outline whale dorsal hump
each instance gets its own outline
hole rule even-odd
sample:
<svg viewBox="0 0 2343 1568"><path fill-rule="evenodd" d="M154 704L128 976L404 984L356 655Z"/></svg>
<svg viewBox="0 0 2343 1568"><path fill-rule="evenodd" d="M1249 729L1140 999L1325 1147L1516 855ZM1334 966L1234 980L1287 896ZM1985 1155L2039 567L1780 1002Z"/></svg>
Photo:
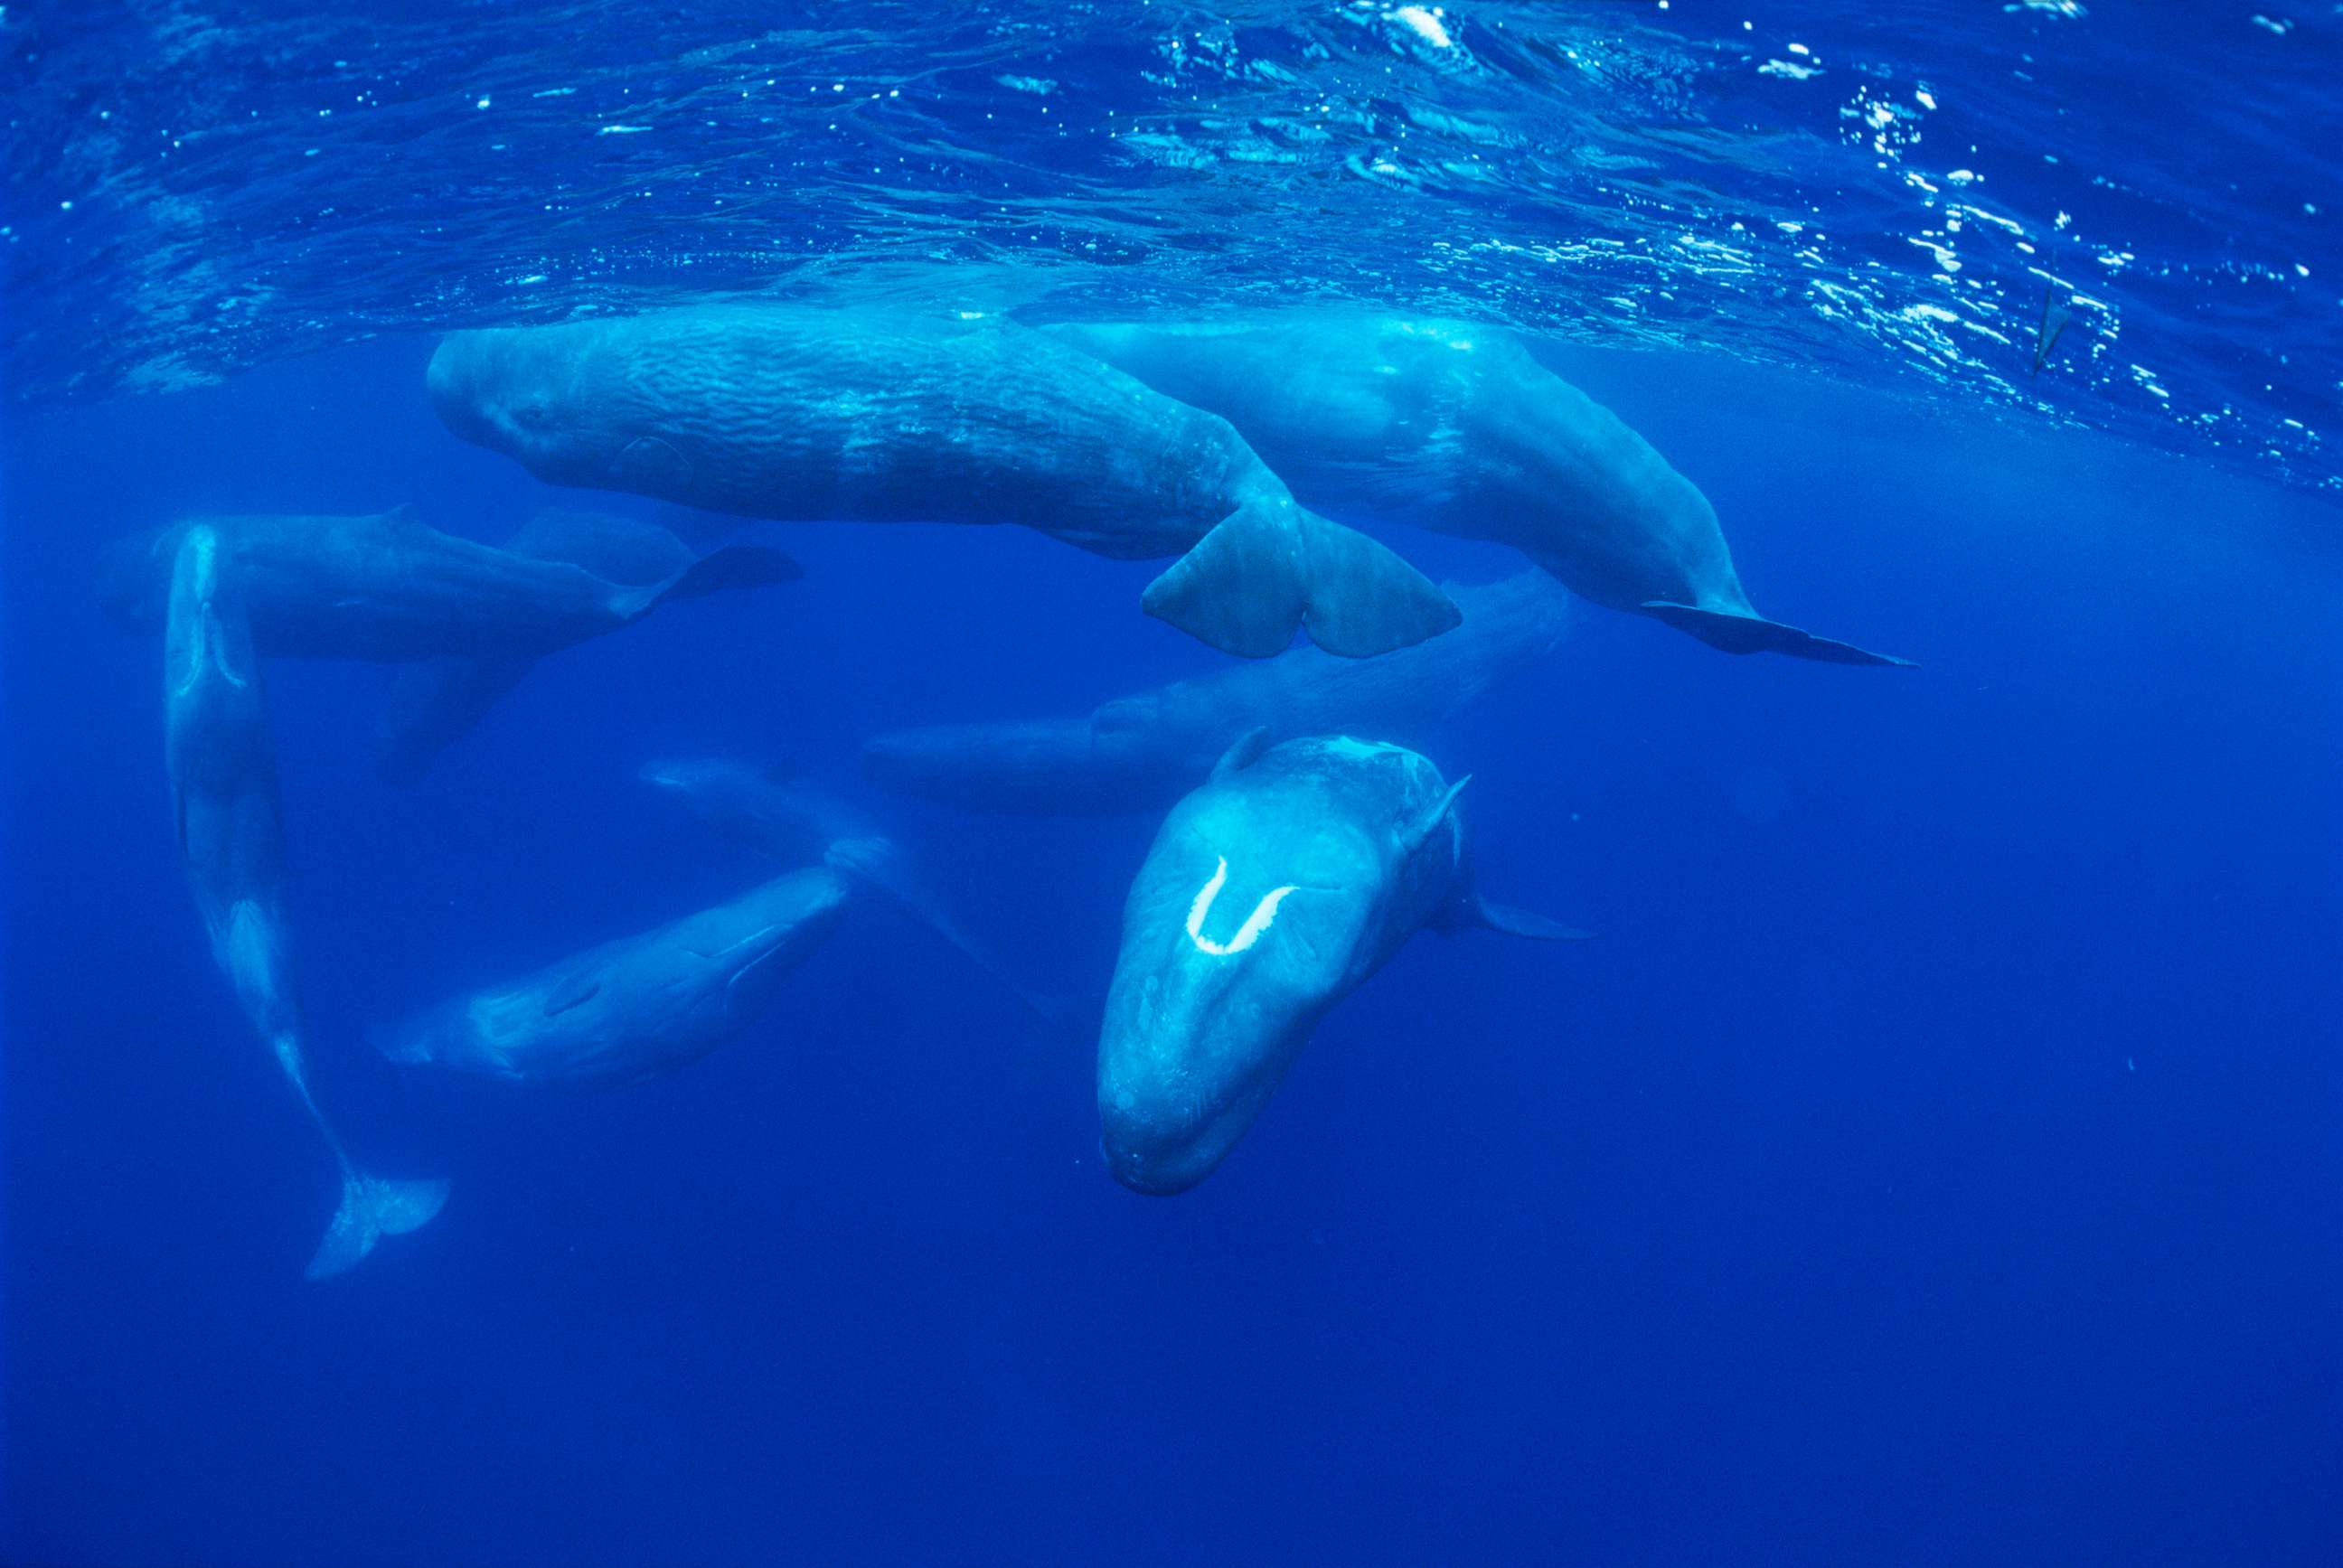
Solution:
<svg viewBox="0 0 2343 1568"><path fill-rule="evenodd" d="M581 971L566 978L548 992L541 1009L544 1018L554 1018L586 1002L602 990L601 981L589 971Z"/></svg>
<svg viewBox="0 0 2343 1568"><path fill-rule="evenodd" d="M1270 731L1267 726L1258 726L1245 732L1232 744L1214 765L1210 777L1212 781L1222 780L1250 766L1267 749L1270 743Z"/></svg>
<svg viewBox="0 0 2343 1568"><path fill-rule="evenodd" d="M1412 850L1428 839L1448 816L1457 798L1473 776L1468 774L1462 777L1447 789L1439 799L1416 819L1406 830L1404 837L1407 848Z"/></svg>

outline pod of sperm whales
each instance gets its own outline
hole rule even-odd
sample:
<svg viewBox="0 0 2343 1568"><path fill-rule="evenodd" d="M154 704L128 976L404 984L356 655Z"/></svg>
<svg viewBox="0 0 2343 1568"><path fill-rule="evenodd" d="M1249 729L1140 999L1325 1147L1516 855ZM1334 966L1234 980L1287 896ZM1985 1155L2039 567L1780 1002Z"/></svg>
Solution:
<svg viewBox="0 0 2343 1568"><path fill-rule="evenodd" d="M417 779L437 755L468 733L538 662L535 653L514 652L428 660L403 670L385 721L378 766L383 778L402 785ZM602 581L626 588L643 588L680 579L701 558L669 529L655 523L606 514L544 508L507 540L502 548L516 556L578 567ZM774 551L751 576L757 583L778 581L798 575L794 565ZM719 581L718 587L749 586Z"/></svg>
<svg viewBox="0 0 2343 1568"><path fill-rule="evenodd" d="M452 334L431 359L427 387L443 419L456 434L512 457L548 483L628 490L707 509L779 520L1021 524L1099 555L1125 559L1182 557L1146 588L1143 608L1219 648L1253 658L1282 652L1299 628L1332 653L1363 657L1413 644L1453 627L1458 612L1427 580L1383 546L1304 509L1226 420L1159 395L1091 355L1001 318L935 319L902 311L773 305L694 307L615 319Z"/></svg>
<svg viewBox="0 0 2343 1568"><path fill-rule="evenodd" d="M1258 733L1242 739L1167 819L1131 890L1100 1045L1097 1088L1104 1153L1117 1180L1141 1193L1171 1194L1192 1188L1217 1167L1252 1124L1323 1015L1373 975L1421 928L1486 927L1551 940L1586 934L1483 900L1475 888L1454 803L1466 780L1450 785L1426 758L1397 746L1333 736L1268 745Z"/></svg>
<svg viewBox="0 0 2343 1568"><path fill-rule="evenodd" d="M373 516L236 516L196 518L118 546L101 574L100 598L116 617L135 628L161 619L172 560L190 530L201 528L216 540L223 572L237 581L256 646L264 654L400 662L453 656L541 655L626 626L663 603L730 587L788 580L800 570L786 553L739 545L712 552L649 584L612 583L567 561L538 558L438 532L404 508Z"/></svg>
<svg viewBox="0 0 2343 1568"><path fill-rule="evenodd" d="M659 760L641 769L641 779L675 796L723 838L786 863L820 862L860 879L894 900L1044 1020L1056 1018L1058 1009L1020 982L998 953L961 925L943 896L924 879L901 844L846 800L786 768L759 768L728 758Z"/></svg>
<svg viewBox="0 0 2343 1568"><path fill-rule="evenodd" d="M1264 728L1273 740L1348 730L1419 743L1434 726L1558 643L1570 618L1569 598L1549 575L1533 568L1485 586L1443 585L1464 614L1457 629L1413 647L1368 659L1340 659L1305 647L1268 663L1233 667L1117 699L1078 719L956 724L885 732L866 741L862 760L868 776L885 786L969 810L1039 815L1110 815L1164 808L1202 779L1232 742L1252 729Z"/></svg>
<svg viewBox="0 0 2343 1568"><path fill-rule="evenodd" d="M1538 363L1523 344L1493 327L1341 312L1292 311L1208 325L1071 324L1048 329L1171 397L1227 417L1305 504L1358 522L1397 521L1515 547L1591 601L1657 618L1728 653L1770 651L1828 662L1887 666L1905 662L1762 618L1745 596L1714 510L1704 495L1624 421Z"/></svg>
<svg viewBox="0 0 2343 1568"><path fill-rule="evenodd" d="M573 955L518 981L448 1000L377 1037L377 1047L394 1062L430 1065L517 1083L588 1089L634 1084L667 1074L706 1056L746 1029L766 1010L786 978L836 930L846 908L850 883L836 869L815 868L789 872L723 905Z"/></svg>
<svg viewBox="0 0 2343 1568"><path fill-rule="evenodd" d="M266 727L264 695L248 621L227 571L226 546L213 530L196 526L181 535L168 583L165 646L166 752L182 860L219 968L227 976L250 1022L266 1042L333 1156L342 1181L340 1203L306 1272L313 1280L341 1272L367 1256L381 1236L414 1231L438 1212L449 1191L446 1181L388 1181L357 1168L312 1097L302 1043L303 1027L290 969L283 898L286 873L276 766Z"/></svg>

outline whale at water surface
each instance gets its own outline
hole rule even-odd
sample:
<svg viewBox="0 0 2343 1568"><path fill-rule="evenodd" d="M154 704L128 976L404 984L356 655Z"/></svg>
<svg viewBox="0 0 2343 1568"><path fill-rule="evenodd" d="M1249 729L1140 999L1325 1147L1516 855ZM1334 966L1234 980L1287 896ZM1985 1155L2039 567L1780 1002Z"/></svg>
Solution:
<svg viewBox="0 0 2343 1568"><path fill-rule="evenodd" d="M514 457L548 483L631 491L709 510L778 520L1021 524L1101 556L1126 559L1182 557L1145 590L1145 610L1230 653L1265 658L1285 649L1298 628L1335 654L1366 656L1413 644L1453 628L1458 612L1431 583L1382 545L1304 509L1225 419L1160 395L1091 355L1003 318L779 304L684 307L622 318L455 333L441 342L427 371L432 402L455 434Z"/></svg>
<svg viewBox="0 0 2343 1568"><path fill-rule="evenodd" d="M1606 607L1650 616L1729 653L1769 651L1844 665L1899 665L1906 662L1764 618L1749 602L1708 499L1626 423L1541 364L1510 334L1486 326L1339 310L1295 310L1202 324L1070 323L1047 329L1167 395L1227 417L1306 505L1359 523L1395 521L1516 547L1581 596Z"/></svg>
<svg viewBox="0 0 2343 1568"><path fill-rule="evenodd" d="M727 903L573 955L519 980L451 1000L376 1035L384 1055L403 1064L427 1064L512 1082L585 1089L627 1085L662 1076L709 1053L754 1022L774 998L782 980L837 929L848 901L849 885L840 872L820 867L787 873Z"/></svg>
<svg viewBox="0 0 2343 1568"><path fill-rule="evenodd" d="M969 810L1035 815L1111 815L1165 808L1202 779L1234 739L1259 727L1274 740L1349 730L1413 743L1503 678L1556 647L1570 620L1569 596L1549 575L1531 568L1494 584L1443 587L1464 614L1457 629L1413 647L1368 659L1339 659L1305 648L1267 663L1232 667L1118 698L1081 718L941 725L881 733L866 741L861 757L868 775L890 788Z"/></svg>
<svg viewBox="0 0 2343 1568"><path fill-rule="evenodd" d="M1454 801L1466 780L1449 785L1428 759L1398 746L1342 737L1311 738L1268 747L1258 733L1241 741L1168 817L1131 890L1101 1033L1096 1081L1103 1152L1116 1179L1141 1193L1176 1194L1210 1175L1252 1123L1322 1017L1382 967L1419 929L1482 926L1552 940L1586 934L1483 900L1476 890Z"/></svg>

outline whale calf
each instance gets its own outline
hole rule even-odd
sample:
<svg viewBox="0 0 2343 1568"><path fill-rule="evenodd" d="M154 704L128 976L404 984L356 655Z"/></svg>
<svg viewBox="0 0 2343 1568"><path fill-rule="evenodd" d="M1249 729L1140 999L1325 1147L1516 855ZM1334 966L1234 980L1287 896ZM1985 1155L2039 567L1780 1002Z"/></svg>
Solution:
<svg viewBox="0 0 2343 1568"><path fill-rule="evenodd" d="M820 862L849 874L889 895L1039 1016L1054 1021L1060 1010L1022 984L993 949L964 928L941 893L926 881L898 840L841 798L785 768L760 768L729 758L662 759L643 767L639 778L673 795L720 835L761 854L789 863Z"/></svg>
<svg viewBox="0 0 2343 1568"><path fill-rule="evenodd" d="M1341 659L1304 647L1267 663L1234 667L1115 699L1081 718L946 725L881 733L866 741L861 757L868 776L890 788L969 810L1039 815L1111 815L1164 808L1202 779L1233 740L1258 727L1277 739L1350 730L1414 742L1503 678L1556 647L1569 621L1569 597L1549 574L1532 568L1484 586L1443 585L1464 616L1458 628L1416 646L1368 659Z"/></svg>
<svg viewBox="0 0 2343 1568"><path fill-rule="evenodd" d="M1579 595L1606 607L1651 616L1726 652L1773 651L1821 661L1870 666L1906 663L1762 618L1745 593L1714 510L1704 495L1623 420L1541 365L1516 338L1489 327L1342 311L1295 310L1198 326L1077 322L1047 329L1174 398L1226 417L1305 504L1358 522L1396 521L1516 547Z"/></svg>
<svg viewBox="0 0 2343 1568"><path fill-rule="evenodd" d="M626 318L454 333L440 343L427 374L433 403L454 433L514 457L548 483L633 491L709 510L780 520L1021 524L1101 556L1127 559L1181 557L1145 590L1143 608L1212 645L1251 658L1280 653L1299 628L1332 653L1361 657L1410 645L1453 627L1458 612L1432 584L1382 545L1306 510L1225 419L1159 395L1093 356L1000 317L950 320L881 309L769 305L687 307Z"/></svg>
<svg viewBox="0 0 2343 1568"><path fill-rule="evenodd" d="M168 586L165 644L166 754L180 854L219 969L227 976L250 1022L266 1042L332 1155L343 1182L339 1205L306 1271L312 1281L343 1271L367 1255L381 1236L414 1231L437 1214L449 1191L447 1181L380 1179L357 1168L316 1102L309 1085L283 910L285 860L276 766L267 731L262 683L247 619L226 568L225 542L207 528L195 527L180 536Z"/></svg>
<svg viewBox="0 0 2343 1568"><path fill-rule="evenodd" d="M1097 1092L1104 1152L1115 1178L1139 1192L1170 1195L1192 1187L1216 1168L1255 1120L1322 1017L1374 973L1418 929L1482 926L1552 940L1586 934L1484 901L1476 891L1454 803L1467 779L1450 785L1423 756L1398 746L1336 735L1270 744L1258 733L1240 740L1167 819L1131 890L1099 1047Z"/></svg>
<svg viewBox="0 0 2343 1568"><path fill-rule="evenodd" d="M541 655L628 625L664 602L736 586L787 580L800 572L784 552L744 545L717 550L652 583L631 586L609 582L576 565L524 555L447 535L424 525L410 508L372 516L228 516L197 518L117 545L101 573L100 598L112 614L135 629L161 620L172 562L189 532L200 529L215 539L222 573L236 579L256 645L263 654L399 662L452 656Z"/></svg>
<svg viewBox="0 0 2343 1568"><path fill-rule="evenodd" d="M518 981L447 1001L376 1036L378 1048L396 1063L431 1065L512 1082L582 1089L624 1086L663 1076L709 1054L752 1023L773 999L784 979L836 930L847 904L850 884L836 869L816 868L786 873L723 905L573 955Z"/></svg>
<svg viewBox="0 0 2343 1568"><path fill-rule="evenodd" d="M381 776L394 783L414 783L437 754L467 734L538 662L534 652L511 652L427 660L403 670L384 722L377 765ZM666 527L627 517L544 508L504 543L503 549L517 556L578 567L605 583L637 588L683 579L701 558ZM774 552L755 558L759 568L713 586L733 587L783 580L799 575L792 562Z"/></svg>

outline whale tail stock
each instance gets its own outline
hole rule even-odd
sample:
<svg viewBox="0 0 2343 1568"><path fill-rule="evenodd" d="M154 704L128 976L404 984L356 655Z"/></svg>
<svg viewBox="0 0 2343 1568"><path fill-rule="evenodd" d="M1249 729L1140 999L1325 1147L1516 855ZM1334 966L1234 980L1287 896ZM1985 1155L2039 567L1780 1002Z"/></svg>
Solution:
<svg viewBox="0 0 2343 1568"><path fill-rule="evenodd" d="M304 1274L312 1282L344 1272L366 1258L384 1234L402 1234L419 1229L439 1212L449 1194L450 1182L445 1180L398 1180L370 1176L345 1160L342 1163L343 1187L341 1201Z"/></svg>
<svg viewBox="0 0 2343 1568"><path fill-rule="evenodd" d="M1816 636L1800 628L1755 616L1711 609L1664 600L1650 600L1637 607L1640 611L1689 634L1714 648L1731 653L1775 652L1812 660L1852 665L1911 668L1913 661L1873 652L1847 643Z"/></svg>
<svg viewBox="0 0 2343 1568"><path fill-rule="evenodd" d="M1142 601L1145 611L1224 651L1248 658L1270 658L1285 649L1298 627L1329 654L1361 658L1419 643L1459 625L1463 615L1444 593L1393 551L1365 536L1282 500L1247 503L1223 520L1147 588Z"/></svg>
<svg viewBox="0 0 2343 1568"><path fill-rule="evenodd" d="M765 546L736 545L714 549L672 575L648 585L618 590L615 602L623 619L633 620L668 601L697 598L729 589L766 586L794 580L803 576L802 566L785 551Z"/></svg>

